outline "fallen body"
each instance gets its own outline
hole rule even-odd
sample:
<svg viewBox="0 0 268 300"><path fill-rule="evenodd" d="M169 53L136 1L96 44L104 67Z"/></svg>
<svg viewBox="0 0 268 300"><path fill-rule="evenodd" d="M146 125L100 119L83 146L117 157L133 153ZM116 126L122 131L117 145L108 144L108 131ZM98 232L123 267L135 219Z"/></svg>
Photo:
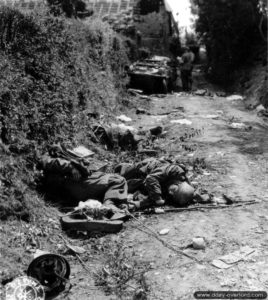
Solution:
<svg viewBox="0 0 268 300"><path fill-rule="evenodd" d="M115 172L122 176L127 180L128 186L128 191L131 193L140 190L148 195L148 200L153 204L160 206L165 204L165 199L170 200L171 204L181 206L187 205L201 197L190 184L186 174L186 168L182 165L174 164L164 160L158 160L153 158L149 158L135 164L130 164L124 163L120 164L115 167Z"/></svg>
<svg viewBox="0 0 268 300"><path fill-rule="evenodd" d="M50 153L42 157L39 163L39 168L43 170L44 175L43 182L46 190L53 194L59 194L72 200L72 204L77 205L79 201L84 201L90 199L95 199L100 201L106 206L115 210L122 205L127 203L127 184L125 179L121 176L117 174L109 174L102 172L95 172L89 171L87 167L82 162L72 158L68 159L65 153L62 156L62 148L59 146L55 146L50 149Z"/></svg>
<svg viewBox="0 0 268 300"><path fill-rule="evenodd" d="M92 172L81 160L66 155L66 150L58 145L51 147L50 152L41 158L39 168L43 170L43 181L46 191L53 194L57 194L70 199L73 206L75 206L81 201L92 199L98 200L105 206L110 208L115 212L121 209L130 209L134 205L134 209L142 208L144 204L147 206L161 206L165 204L165 199L170 201L171 204L177 206L184 206L191 203L200 196L195 192L186 175L186 168L182 165L174 164L164 160L159 160L152 158L146 159L136 164L129 164L123 163L115 167L115 174L96 171ZM135 202L127 193L131 194L139 190L148 197L139 197Z"/></svg>

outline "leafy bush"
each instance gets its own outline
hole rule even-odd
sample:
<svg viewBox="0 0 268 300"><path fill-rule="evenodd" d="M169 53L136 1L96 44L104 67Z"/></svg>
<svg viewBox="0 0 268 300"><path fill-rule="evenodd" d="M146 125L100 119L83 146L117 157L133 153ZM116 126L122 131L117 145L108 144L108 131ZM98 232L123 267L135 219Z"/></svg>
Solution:
<svg viewBox="0 0 268 300"><path fill-rule="evenodd" d="M48 15L26 16L15 10L4 8L0 13L0 32L1 50L0 68L1 72L0 83L0 105L1 137L4 143L11 143L23 138L40 142L45 141L52 142L60 135L68 136L75 130L72 125L74 115L86 109L94 109L102 107L112 108L117 105L116 98L118 93L116 89L124 75L124 66L127 62L127 57L121 41L108 26L100 22L92 22L87 27L78 22L68 26L63 19L52 17Z"/></svg>
<svg viewBox="0 0 268 300"><path fill-rule="evenodd" d="M42 152L48 144L71 140L75 142L88 137L91 112L110 112L118 107L123 93L126 80L124 68L128 61L127 54L121 40L108 26L98 21L90 21L86 25L76 20L68 21L60 17L54 17L45 12L35 14L25 15L16 10L4 7L0 9L0 137L3 143L7 145L14 155L32 156L33 152ZM24 159L21 163L21 171L17 174L20 181L27 172L27 165ZM11 192L6 196L9 200L15 193ZM11 164L7 160L3 170ZM24 197L16 197L22 204ZM8 177L3 175L3 183ZM16 164L18 159L14 157ZM16 185L12 181L11 186ZM3 209L7 212L7 208Z"/></svg>
<svg viewBox="0 0 268 300"><path fill-rule="evenodd" d="M90 16L94 13L93 12L92 10L87 10L85 1L80 0L47 0L47 4L48 4L50 8L50 12L56 16L64 13L66 17L78 17L82 18L86 16Z"/></svg>

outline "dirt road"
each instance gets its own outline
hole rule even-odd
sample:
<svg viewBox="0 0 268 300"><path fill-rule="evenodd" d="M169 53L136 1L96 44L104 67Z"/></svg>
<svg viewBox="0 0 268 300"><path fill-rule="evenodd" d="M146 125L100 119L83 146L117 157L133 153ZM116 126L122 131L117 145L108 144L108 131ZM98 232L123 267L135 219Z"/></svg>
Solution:
<svg viewBox="0 0 268 300"><path fill-rule="evenodd" d="M148 299L194 299L193 295L195 291L218 290L268 290L268 191L268 150L267 127L262 119L257 117L255 112L251 112L246 110L242 101L228 101L224 98L218 97L214 98L174 94L163 98L153 98L150 109L151 115L130 115L133 119L133 126L147 128L156 125L162 125L167 132L167 136L156 141L161 155L172 155L189 165L193 165L197 162L203 162L198 174L194 174L190 167L189 175L196 185L217 197L225 193L243 201L250 200L259 200L261 203L248 206L206 211L200 211L173 213L141 217L140 221L156 231L166 228L170 230L168 234L160 238L177 249L181 249L191 242L192 238L198 236L204 237L208 243L205 250L187 249L183 250L200 261L198 263L169 249L153 237L140 230L140 225L136 220L127 222L125 230L120 233L118 239L124 241L125 245L132 249L136 260L150 265L150 269L144 276L144 282L147 288ZM254 252L245 259L227 269L221 269L214 267L211 263L214 259L240 249L246 246L253 248ZM112 299L108 296L99 295L91 293L90 299ZM174 120L184 120L184 125L174 122ZM79 283L74 293L78 290ZM245 125L233 125L240 123Z"/></svg>

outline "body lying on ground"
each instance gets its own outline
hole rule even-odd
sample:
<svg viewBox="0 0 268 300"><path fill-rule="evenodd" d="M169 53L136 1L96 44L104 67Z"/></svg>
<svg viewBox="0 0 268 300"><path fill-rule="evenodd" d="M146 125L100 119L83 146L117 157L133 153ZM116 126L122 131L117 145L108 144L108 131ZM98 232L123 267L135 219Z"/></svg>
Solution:
<svg viewBox="0 0 268 300"><path fill-rule="evenodd" d="M121 148L119 149L126 150L133 150L137 149L138 144L140 140L140 137L135 133L134 128L131 128L131 126L112 124L108 125L94 125L93 127L93 131L95 135L99 140L102 144L106 145L107 149L111 150Z"/></svg>
<svg viewBox="0 0 268 300"><path fill-rule="evenodd" d="M48 193L65 195L72 200L73 206L77 205L79 201L84 201L88 199L94 199L98 200L108 207L115 210L122 205L127 203L127 184L125 179L121 176L117 174L109 174L97 171L93 172L88 170L87 166L84 165L82 161L69 157L63 149L59 146L53 146L50 152L42 157L39 164L39 168L43 170L44 176L43 181L45 189L50 192Z"/></svg>
<svg viewBox="0 0 268 300"><path fill-rule="evenodd" d="M153 158L149 158L135 164L130 164L124 163L120 164L115 167L115 172L121 175L127 180L129 194L139 190L148 195L148 200L154 204L159 205L164 205L165 202L164 198L171 200L172 204L181 206L189 204L196 196L194 189L189 183L186 174L186 168L182 165L174 164L164 160L158 160Z"/></svg>

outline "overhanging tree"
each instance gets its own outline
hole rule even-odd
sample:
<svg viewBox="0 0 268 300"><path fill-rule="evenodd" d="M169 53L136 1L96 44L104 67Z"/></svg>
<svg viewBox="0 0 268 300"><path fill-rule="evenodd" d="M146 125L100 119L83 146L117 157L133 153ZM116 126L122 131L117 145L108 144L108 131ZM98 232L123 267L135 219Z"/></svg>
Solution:
<svg viewBox="0 0 268 300"><path fill-rule="evenodd" d="M214 79L217 81L226 83L233 78L229 75L246 60L250 52L252 46L260 43L263 38L260 33L260 22L264 16L265 11L267 11L264 1L254 0L192 0L195 10L198 14L198 18L196 26L196 30L200 35L207 49L209 70Z"/></svg>

